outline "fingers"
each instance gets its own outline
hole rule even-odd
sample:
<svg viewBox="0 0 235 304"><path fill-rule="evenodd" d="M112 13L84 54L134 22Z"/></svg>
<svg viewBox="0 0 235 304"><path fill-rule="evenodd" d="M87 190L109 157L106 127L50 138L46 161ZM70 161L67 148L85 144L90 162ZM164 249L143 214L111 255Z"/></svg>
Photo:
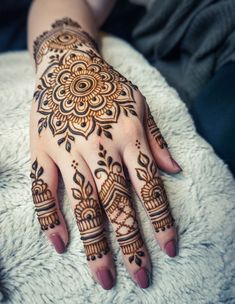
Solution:
<svg viewBox="0 0 235 304"><path fill-rule="evenodd" d="M149 107L146 102L145 119L145 127L148 140L151 151L156 161L159 168L169 173L177 173L183 170L181 168L179 165L173 158L170 153L168 149L168 146L155 122L153 117L151 114Z"/></svg>
<svg viewBox="0 0 235 304"><path fill-rule="evenodd" d="M128 170L130 178L148 214L153 226L155 232L155 236L162 250L164 250L169 256L174 257L176 254L176 230L174 226L174 220L171 214L168 200L160 177L158 171L156 163L147 144L143 139L141 143L138 139L138 144L129 145L124 154L124 160Z"/></svg>
<svg viewBox="0 0 235 304"><path fill-rule="evenodd" d="M151 269L148 253L141 236L137 220L135 211L132 204L129 189L128 191L126 180L124 175L120 157L116 152L106 150L103 145L99 145L99 151L95 162L95 158L89 161L93 168L94 176L98 189L101 203L112 225L122 252L124 262L133 280L142 288L147 288L149 285L149 276Z"/></svg>
<svg viewBox="0 0 235 304"><path fill-rule="evenodd" d="M93 277L104 289L110 289L114 286L115 278L115 270L113 261L109 246L106 237L103 222L104 221L101 206L100 206L95 184L89 169L84 161L81 157L76 157L76 160L71 158L69 162L64 162L59 164L63 177L69 198L72 204L72 207L80 233L81 239L83 243L89 266Z"/></svg>
<svg viewBox="0 0 235 304"><path fill-rule="evenodd" d="M32 165L30 177L32 178L32 195L38 220L40 224L41 228L46 234L48 238L54 246L55 250L59 253L63 253L65 249L68 242L68 234L64 218L60 210L57 194L57 186L58 174L57 169L55 165L51 159L46 155L42 153L38 153L38 155L32 155Z"/></svg>

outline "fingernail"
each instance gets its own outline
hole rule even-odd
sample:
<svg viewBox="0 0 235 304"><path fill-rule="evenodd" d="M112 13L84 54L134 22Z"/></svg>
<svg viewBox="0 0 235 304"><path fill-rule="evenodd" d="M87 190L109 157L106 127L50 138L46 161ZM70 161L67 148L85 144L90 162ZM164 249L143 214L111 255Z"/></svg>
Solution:
<svg viewBox="0 0 235 304"><path fill-rule="evenodd" d="M56 233L50 235L50 239L52 242L56 251L61 254L62 253L65 251L65 246L63 241L59 234L54 234Z"/></svg>
<svg viewBox="0 0 235 304"><path fill-rule="evenodd" d="M181 171L182 171L182 169L176 161L172 158L171 159L172 163L174 167L175 167Z"/></svg>
<svg viewBox="0 0 235 304"><path fill-rule="evenodd" d="M173 240L169 241L165 246L164 248L167 255L171 257L175 257L176 255L176 242L173 238Z"/></svg>
<svg viewBox="0 0 235 304"><path fill-rule="evenodd" d="M149 277L148 272L145 268L140 268L134 275L134 279L135 277L136 281L140 287L144 289L144 288L148 288L149 286Z"/></svg>
<svg viewBox="0 0 235 304"><path fill-rule="evenodd" d="M96 273L98 279L101 285L104 289L109 290L114 286L114 282L113 277L111 273L107 268L103 268L103 269L98 270Z"/></svg>

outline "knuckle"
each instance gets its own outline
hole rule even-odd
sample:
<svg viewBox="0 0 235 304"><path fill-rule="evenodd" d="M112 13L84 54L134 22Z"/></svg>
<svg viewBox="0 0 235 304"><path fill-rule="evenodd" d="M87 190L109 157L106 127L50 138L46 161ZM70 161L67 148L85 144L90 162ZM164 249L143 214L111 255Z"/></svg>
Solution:
<svg viewBox="0 0 235 304"><path fill-rule="evenodd" d="M128 121L124 124L123 129L125 133L125 136L128 136L128 138L139 138L143 133L143 127L141 122L138 118L137 120L133 121L134 120Z"/></svg>

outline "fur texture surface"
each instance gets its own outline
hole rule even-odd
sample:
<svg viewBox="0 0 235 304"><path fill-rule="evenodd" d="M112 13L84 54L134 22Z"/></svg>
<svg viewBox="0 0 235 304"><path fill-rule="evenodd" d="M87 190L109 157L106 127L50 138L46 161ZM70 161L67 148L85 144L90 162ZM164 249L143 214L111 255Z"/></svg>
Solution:
<svg viewBox="0 0 235 304"><path fill-rule="evenodd" d="M169 145L173 155L182 166L183 172L177 175L162 174L177 226L179 239L179 252L177 257L173 259L167 257L155 242L151 226L146 214L138 199L135 197L135 205L138 211L145 240L150 253L153 268L151 287L142 291L130 278L121 260L121 252L109 226L109 235L117 268L117 285L110 291L106 291L93 281L90 275L76 223L62 183L59 187L59 196L70 234L70 242L66 253L62 255L57 254L40 230L31 197L29 139L29 114L34 86L34 72L27 52L8 53L0 56L0 208L0 279L1 299L3 303L25 304L41 304L116 303L120 304L139 303L175 304L204 303L235 303L235 223L235 182L225 164L214 154L213 150L196 132L192 121L184 104L173 89L169 87L161 75L145 61L143 57L121 40L106 35L102 39L103 56L114 67L137 85L146 97L156 121Z"/></svg>

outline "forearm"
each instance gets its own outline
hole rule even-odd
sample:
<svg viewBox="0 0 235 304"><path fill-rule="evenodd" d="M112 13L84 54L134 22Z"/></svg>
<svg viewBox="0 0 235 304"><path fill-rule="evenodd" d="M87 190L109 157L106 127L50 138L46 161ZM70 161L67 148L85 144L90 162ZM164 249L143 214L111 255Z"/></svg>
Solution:
<svg viewBox="0 0 235 304"><path fill-rule="evenodd" d="M93 13L97 21L97 25L100 26L104 23L110 13L116 2L116 0L87 0L87 2L92 10Z"/></svg>
<svg viewBox="0 0 235 304"><path fill-rule="evenodd" d="M78 23L86 32L96 39L97 37L98 26L92 10L85 0L35 0L32 4L29 14L28 21L28 48L32 57L33 53L33 43L37 37L46 31L50 29L52 24L57 20L67 17Z"/></svg>

